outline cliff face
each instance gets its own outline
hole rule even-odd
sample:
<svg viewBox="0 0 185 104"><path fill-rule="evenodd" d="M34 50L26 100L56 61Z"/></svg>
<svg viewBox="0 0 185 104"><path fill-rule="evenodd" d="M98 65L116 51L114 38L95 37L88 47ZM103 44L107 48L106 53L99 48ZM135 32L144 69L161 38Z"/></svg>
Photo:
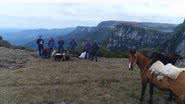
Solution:
<svg viewBox="0 0 185 104"><path fill-rule="evenodd" d="M166 50L170 51L174 51L184 56L185 56L185 20L182 24L178 25L174 32L172 34L172 38L171 38L165 42L166 47L167 46Z"/></svg>
<svg viewBox="0 0 185 104"><path fill-rule="evenodd" d="M161 23L144 22L136 22L122 21L103 21L105 22L101 22L98 26L99 27L114 27L121 24L129 25L133 25L139 27L141 27L147 29L151 29L163 32L173 32L177 26L177 24L173 24Z"/></svg>
<svg viewBox="0 0 185 104"><path fill-rule="evenodd" d="M75 29L65 37L63 37L67 40L74 38L78 40L82 40L87 39L91 40L104 41L107 45L108 43L108 47L121 47L125 48L127 44L128 41L130 45L131 41L134 41L132 42L133 46L134 44L143 46L149 44L147 43L151 43L147 46L150 46L151 44L153 45L156 43L151 39L155 38L156 41L160 34L162 38L162 39L167 38L169 37L166 32L162 32L165 31L173 31L173 30L176 26L177 25L170 24L152 23L145 23L121 21L105 21L103 22L102 22L95 27L90 27L80 26ZM123 44L117 44L121 42ZM164 27L162 28L159 27ZM141 43L139 44L136 43ZM113 41L114 39L114 43Z"/></svg>
<svg viewBox="0 0 185 104"><path fill-rule="evenodd" d="M109 48L112 50L117 50L126 51L131 48L141 49L142 48L151 48L160 49L162 44L172 36L168 33L158 31L150 29L146 29L142 27L140 27L136 25L124 24L119 24L121 25L117 25L112 31L112 34L109 39L107 46Z"/></svg>
<svg viewBox="0 0 185 104"><path fill-rule="evenodd" d="M65 35L64 39L66 42L69 41L74 38L75 39L80 43L85 40L87 40L94 41L94 40L98 41L102 41L107 39L108 36L109 38L111 31L110 33L111 29L110 27L103 27L105 26L101 27L97 26L98 27L85 27L79 26L81 27L78 27L66 36Z"/></svg>

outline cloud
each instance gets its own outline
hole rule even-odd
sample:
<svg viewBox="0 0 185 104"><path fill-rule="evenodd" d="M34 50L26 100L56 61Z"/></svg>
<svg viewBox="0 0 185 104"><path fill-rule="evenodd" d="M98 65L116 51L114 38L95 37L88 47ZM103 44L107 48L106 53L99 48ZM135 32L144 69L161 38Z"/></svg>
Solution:
<svg viewBox="0 0 185 104"><path fill-rule="evenodd" d="M1 4L0 5L0 27L6 26L17 27L21 26L25 28L41 28L46 27L44 28L67 27L73 27L79 25L84 25L93 26L98 24L99 22L107 20L135 21L148 22L154 22L177 23L181 23L185 16L185 12L182 10L185 10L185 1L181 0L176 0L175 2L171 0L114 0L28 0L4 0L0 0Z"/></svg>
<svg viewBox="0 0 185 104"><path fill-rule="evenodd" d="M155 3L157 2L162 3L160 2L165 3L169 3L181 2L181 3L185 1L181 0L177 0L174 2L174 0L0 0L1 3L111 3L109 4L116 3Z"/></svg>

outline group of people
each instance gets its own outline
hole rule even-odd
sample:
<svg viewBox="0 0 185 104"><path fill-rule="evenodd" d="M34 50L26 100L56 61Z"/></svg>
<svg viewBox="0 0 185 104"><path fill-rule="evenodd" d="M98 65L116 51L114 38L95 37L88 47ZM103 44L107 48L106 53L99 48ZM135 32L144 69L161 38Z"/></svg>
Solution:
<svg viewBox="0 0 185 104"><path fill-rule="evenodd" d="M40 57L47 58L51 57L51 55L54 49L58 49L57 50L57 53L63 53L65 52L64 45L64 40L61 38L59 38L57 44L58 42L58 45L55 44L55 40L52 38L50 38L47 44L47 46L43 44L45 44L45 43L43 39L42 40L42 36L38 36L40 37L38 38L36 44L37 42L39 54ZM98 60L98 56L99 46L97 42L96 41L92 42L91 42L87 40L85 40L84 43L84 47L83 52L87 53L85 55L85 59L89 59L93 61L95 57L96 63ZM69 51L72 56L75 56L76 55L76 51L77 43L75 39L72 39L69 44ZM57 48L56 47L57 45Z"/></svg>
<svg viewBox="0 0 185 104"><path fill-rule="evenodd" d="M93 61L95 57L96 63L98 61L98 57L99 47L98 43L95 41L93 43L89 42L91 41L85 40L84 45L84 51L86 54L85 55L85 59L89 59Z"/></svg>
<svg viewBox="0 0 185 104"><path fill-rule="evenodd" d="M42 40L42 36L38 36L40 37L38 38L36 43L37 43L38 46L39 56L45 58L49 58L51 55L54 49L57 49L57 53L61 53L65 52L64 45L64 40L61 38L59 38L57 44L58 42L58 46L56 43L55 45L55 40L51 37L48 42L47 45L44 45L45 43L43 39ZM73 39L70 41L70 52L73 56L75 53L75 49L77 45L76 41Z"/></svg>

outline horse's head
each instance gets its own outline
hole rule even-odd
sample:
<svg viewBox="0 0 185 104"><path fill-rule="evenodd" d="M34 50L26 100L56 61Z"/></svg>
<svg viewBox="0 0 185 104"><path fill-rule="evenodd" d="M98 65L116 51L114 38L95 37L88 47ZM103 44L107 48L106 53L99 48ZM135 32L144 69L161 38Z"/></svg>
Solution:
<svg viewBox="0 0 185 104"><path fill-rule="evenodd" d="M130 50L129 53L129 70L133 70L134 65L136 65L137 61L137 59L136 50Z"/></svg>

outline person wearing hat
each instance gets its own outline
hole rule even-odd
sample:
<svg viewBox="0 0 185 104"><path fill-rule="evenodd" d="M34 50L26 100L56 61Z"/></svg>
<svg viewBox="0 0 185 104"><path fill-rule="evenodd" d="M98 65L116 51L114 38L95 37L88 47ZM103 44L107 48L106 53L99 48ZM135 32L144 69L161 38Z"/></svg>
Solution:
<svg viewBox="0 0 185 104"><path fill-rule="evenodd" d="M43 57L42 56L42 54L44 46L44 39L43 41L42 36L38 36L40 37L38 38L36 44L37 42L39 52L39 56Z"/></svg>

